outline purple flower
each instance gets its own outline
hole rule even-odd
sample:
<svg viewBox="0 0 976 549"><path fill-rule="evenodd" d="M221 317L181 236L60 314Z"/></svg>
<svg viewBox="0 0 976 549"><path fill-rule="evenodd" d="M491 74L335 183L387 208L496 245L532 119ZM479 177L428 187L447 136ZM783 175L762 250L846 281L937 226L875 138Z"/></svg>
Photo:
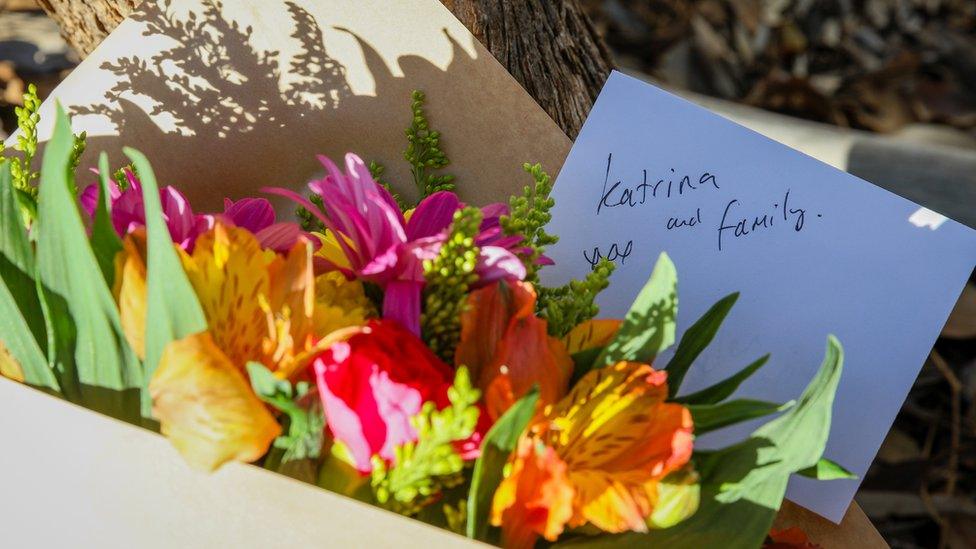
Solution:
<svg viewBox="0 0 976 549"><path fill-rule="evenodd" d="M345 175L329 158L318 156L329 174L324 179L310 182L308 187L322 198L323 206L321 210L297 193L284 189L268 189L267 192L289 197L317 216L336 239L348 261L349 268L331 265L335 269L378 285L384 290L383 317L396 320L416 335L420 332L421 293L424 285L423 260L435 258L447 234L455 213L462 205L454 193L438 192L427 197L419 203L409 221L405 221L401 211L388 191L374 181L365 163L356 155L347 153ZM504 247L494 244L504 238L496 231L486 235L479 263L479 274L485 281L507 278L523 279L526 271L518 258Z"/></svg>

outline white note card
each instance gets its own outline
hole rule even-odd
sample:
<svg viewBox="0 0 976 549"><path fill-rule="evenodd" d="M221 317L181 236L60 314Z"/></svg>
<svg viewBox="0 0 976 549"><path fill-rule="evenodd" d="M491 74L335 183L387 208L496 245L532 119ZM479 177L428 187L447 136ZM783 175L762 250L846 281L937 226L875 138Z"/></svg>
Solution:
<svg viewBox="0 0 976 549"><path fill-rule="evenodd" d="M543 271L546 284L559 284L584 276L601 256L613 260L618 267L599 301L602 317L622 318L648 277L660 252L667 252L678 268L678 337L717 300L737 290L741 295L712 344L699 358L681 386L683 395L724 379L768 352L771 360L736 392L736 397L782 402L797 398L822 362L828 333L836 335L845 349L845 367L836 398L826 455L863 479L976 262L976 232L870 183L836 169L639 80L614 71L597 100L558 177L553 193L556 203L549 231L561 238L548 252L557 264ZM787 498L839 523L858 488L859 480L816 481L792 478ZM701 437L699 447L720 447L744 439L759 423L753 422Z"/></svg>

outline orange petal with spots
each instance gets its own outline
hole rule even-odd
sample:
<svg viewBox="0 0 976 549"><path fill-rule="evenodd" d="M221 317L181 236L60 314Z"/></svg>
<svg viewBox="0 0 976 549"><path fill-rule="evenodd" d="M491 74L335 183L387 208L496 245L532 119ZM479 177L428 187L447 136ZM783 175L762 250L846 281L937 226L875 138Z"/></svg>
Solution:
<svg viewBox="0 0 976 549"><path fill-rule="evenodd" d="M582 323L573 328L562 340L570 354L607 346L616 335L623 321L616 319L593 319Z"/></svg>
<svg viewBox="0 0 976 549"><path fill-rule="evenodd" d="M560 402L548 409L543 417L531 427L531 433L543 444L553 447L568 467L568 476L576 491L575 513L571 525L576 526L589 522L607 532L640 531L646 529L645 519L653 512L657 497L657 483L668 474L685 466L692 454L693 425L690 413L684 406L667 402L667 374L642 363L622 362L588 372Z"/></svg>
<svg viewBox="0 0 976 549"><path fill-rule="evenodd" d="M192 254L181 253L184 269L202 307L215 343L226 355L231 363L241 368L250 360L262 361L271 369L274 364L265 361L262 343L269 330L266 314L261 302L266 304L271 291L271 280L268 272L270 264L280 260L274 252L263 250L254 235L245 229L218 223L212 229L198 238Z"/></svg>
<svg viewBox="0 0 976 549"><path fill-rule="evenodd" d="M217 346L208 331L169 343L165 348L158 367L150 383L149 388L153 403L153 414L160 422L162 432L194 468L211 471L230 460L250 462L264 455L272 442L280 434L280 427L266 407L253 392L244 375Z"/></svg>
<svg viewBox="0 0 976 549"><path fill-rule="evenodd" d="M574 491L567 480L567 466L552 448L539 445L529 438L523 437L519 442L509 474L503 480L494 494L491 513L491 521L493 525L502 527L503 545L507 548L533 548L539 535L554 542L563 531L573 514Z"/></svg>

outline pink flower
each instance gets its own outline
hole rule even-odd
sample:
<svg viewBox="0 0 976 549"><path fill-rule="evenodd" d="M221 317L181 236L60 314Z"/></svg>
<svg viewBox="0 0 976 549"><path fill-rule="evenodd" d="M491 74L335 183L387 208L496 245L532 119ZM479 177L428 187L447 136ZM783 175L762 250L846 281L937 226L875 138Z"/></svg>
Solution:
<svg viewBox="0 0 976 549"><path fill-rule="evenodd" d="M304 233L296 223L288 222L276 222L276 215L274 209L268 200L261 198L246 198L235 201L225 198L222 219L237 226L248 230L254 234L263 248L275 250L280 253L287 253ZM312 243L318 243L318 239L308 238Z"/></svg>
<svg viewBox="0 0 976 549"><path fill-rule="evenodd" d="M162 204L163 216L173 241L182 248L191 252L197 236L213 227L213 216L195 215L184 195L171 186L165 186L160 189L160 199ZM110 182L110 203L111 219L116 232L122 237L145 225L145 213L141 185L139 181L128 168L125 173L130 185L125 191L121 191L115 182ZM94 216L99 194L99 184L93 184L85 188L78 200L89 216Z"/></svg>
<svg viewBox="0 0 976 549"><path fill-rule="evenodd" d="M223 214L195 214L185 196L173 187L165 186L159 190L164 219L174 243L191 252L197 237L213 227L215 217L220 216L225 223L244 228L255 234L262 247L280 252L287 253L303 233L296 223L276 223L274 210L269 201L262 198L247 198L236 201L225 199ZM145 213L141 185L134 173L127 169L125 173L130 186L123 192L113 180L109 185L111 219L116 232L122 237L145 225ZM79 203L89 216L94 216L99 194L99 184L91 184L79 196Z"/></svg>
<svg viewBox="0 0 976 549"><path fill-rule="evenodd" d="M372 470L371 458L375 454L388 461L394 460L396 446L417 440L417 434L409 419L419 413L424 402L433 401L439 409L448 405L447 390L453 380L453 370L438 358L415 336L396 323L388 320L369 321L362 331L343 341L334 344L312 363L328 426L335 440L343 443L359 472L368 473Z"/></svg>
<svg viewBox="0 0 976 549"><path fill-rule="evenodd" d="M463 206L452 192L436 192L419 203L409 221L405 221L402 213L389 192L374 181L365 163L356 155L347 153L345 175L328 157L318 156L328 172L327 178L309 183L309 188L322 198L323 206L321 210L297 193L284 189L267 189L272 193L288 197L305 207L319 218L327 229L338 236L337 241L348 261L350 268L331 266L351 277L355 276L378 285L384 290L383 316L400 322L416 335L420 332L421 293L424 285L423 261L436 256L451 224L454 212ZM486 236L478 268L483 281L512 278L521 280L525 275L524 266L510 250L492 243L501 237L496 231Z"/></svg>

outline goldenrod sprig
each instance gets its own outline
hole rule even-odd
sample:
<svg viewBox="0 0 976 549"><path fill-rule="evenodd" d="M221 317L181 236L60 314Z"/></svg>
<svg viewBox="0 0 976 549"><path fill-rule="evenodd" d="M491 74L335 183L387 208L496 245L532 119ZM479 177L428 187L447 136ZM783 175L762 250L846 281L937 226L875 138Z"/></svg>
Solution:
<svg viewBox="0 0 976 549"><path fill-rule="evenodd" d="M440 132L431 130L424 108L425 94L417 89L412 95L411 109L413 117L410 125L406 130L408 145L404 153L404 158L410 163L414 182L418 190L420 199L439 191L455 191L454 176L449 174L436 175L429 172L447 167L451 163L440 147Z"/></svg>
<svg viewBox="0 0 976 549"><path fill-rule="evenodd" d="M540 287L537 305L539 316L547 320L549 334L555 337L562 337L579 324L596 316L600 310L595 300L599 293L608 286L610 277L615 268L615 264L604 257L583 280L572 280L566 285L554 288Z"/></svg>
<svg viewBox="0 0 976 549"><path fill-rule="evenodd" d="M522 195L510 197L510 215L501 217L500 221L505 233L511 235L520 235L524 237L524 245L531 249L530 253L522 258L527 270L526 280L533 283L538 281L538 259L544 252L545 247L559 241L557 237L546 232L544 228L551 219L550 211L555 202L550 196L553 184L550 177L539 164L532 165L527 163L522 168L533 177L533 184L524 186Z"/></svg>
<svg viewBox="0 0 976 549"><path fill-rule="evenodd" d="M480 251L475 242L482 219L482 212L476 207L467 207L455 212L450 234L442 246L436 258L424 262L424 274L426 282L424 311L421 317L421 330L425 341L433 352L449 363L453 362L453 353L458 342L460 331L460 318L470 286L477 280L475 269Z"/></svg>

